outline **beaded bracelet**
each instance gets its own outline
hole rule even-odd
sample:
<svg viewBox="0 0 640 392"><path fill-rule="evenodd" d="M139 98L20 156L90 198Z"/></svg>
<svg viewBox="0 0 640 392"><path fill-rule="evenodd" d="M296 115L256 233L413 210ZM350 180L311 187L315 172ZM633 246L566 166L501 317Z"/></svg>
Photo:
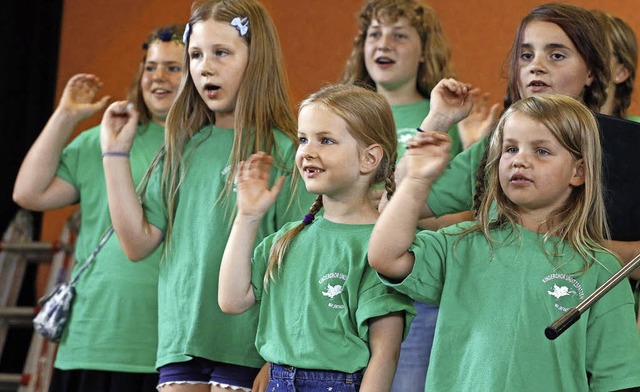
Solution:
<svg viewBox="0 0 640 392"><path fill-rule="evenodd" d="M130 157L130 153L125 151L107 151L102 153L102 158L107 157L125 157L129 158Z"/></svg>

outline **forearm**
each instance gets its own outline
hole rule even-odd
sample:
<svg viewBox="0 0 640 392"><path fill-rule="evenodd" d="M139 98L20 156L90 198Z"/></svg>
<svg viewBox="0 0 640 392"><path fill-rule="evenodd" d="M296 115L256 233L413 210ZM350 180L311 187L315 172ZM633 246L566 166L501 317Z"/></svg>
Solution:
<svg viewBox="0 0 640 392"><path fill-rule="evenodd" d="M423 219L420 219L418 223L418 227L423 230L428 230L435 231L441 228L453 225L462 222L466 221L470 221L474 219L473 212L471 211L467 211L463 212L444 215L440 217L435 218L435 217Z"/></svg>
<svg viewBox="0 0 640 392"><path fill-rule="evenodd" d="M78 121L76 117L66 111L58 109L53 114L32 146L29 150L22 163L15 181L13 192L13 198L15 202L25 208L36 210L45 210L62 207L71 204L77 200L68 200L74 197L77 199L77 195L66 192L47 192L55 179L56 170L59 164L62 151Z"/></svg>
<svg viewBox="0 0 640 392"><path fill-rule="evenodd" d="M399 278L406 277L412 268L412 262L406 264L404 259L408 254L408 250L414 239L420 211L424 205L424 201L431 185L429 181L423 180L405 179L387 205L376 223L369 242L368 253L369 262L373 268L388 277Z"/></svg>
<svg viewBox="0 0 640 392"><path fill-rule="evenodd" d="M238 215L234 221L228 241L223 256L219 276L218 301L222 312L235 314L242 313L251 307L255 302L251 281L251 261L253 250L253 245L255 241L260 219L255 217L250 217Z"/></svg>
<svg viewBox="0 0 640 392"><path fill-rule="evenodd" d="M399 357L403 331L404 327L404 313L398 312L381 317L376 318L370 325L370 345L371 357L363 378L360 391L365 392L374 391L378 392L383 391L389 391L395 374Z"/></svg>
<svg viewBox="0 0 640 392"><path fill-rule="evenodd" d="M163 236L159 229L148 223L144 215L144 210L138 199L131 173L129 158L116 156L108 156L103 158L103 164L107 189L109 208L112 224L125 254L132 260L136 261L147 257L160 244Z"/></svg>
<svg viewBox="0 0 640 392"><path fill-rule="evenodd" d="M421 124L420 129L424 131L431 131L448 132L451 127L456 123L455 119L450 117L443 113L439 113L435 111L430 111L425 118Z"/></svg>

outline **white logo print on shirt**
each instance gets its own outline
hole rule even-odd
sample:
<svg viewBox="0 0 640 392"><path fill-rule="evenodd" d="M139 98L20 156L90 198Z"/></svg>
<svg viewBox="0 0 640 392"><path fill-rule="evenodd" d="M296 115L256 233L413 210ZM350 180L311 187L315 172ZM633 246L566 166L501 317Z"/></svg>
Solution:
<svg viewBox="0 0 640 392"><path fill-rule="evenodd" d="M564 312L570 308L576 306L584 297L584 292L580 283L570 275L564 274L550 274L543 278L542 282L545 286L546 292L549 296L554 298L553 303L554 307L559 310Z"/></svg>
<svg viewBox="0 0 640 392"><path fill-rule="evenodd" d="M344 289L344 282L346 281L347 275L342 273L334 272L324 275L318 282L320 285L320 292L324 297L328 297L329 302L327 304L330 308L339 309L346 307L342 302L342 297L341 295Z"/></svg>
<svg viewBox="0 0 640 392"><path fill-rule="evenodd" d="M327 286L327 291L321 293L325 296L327 296L331 299L332 299L337 295L338 295L342 292L343 288L341 285L337 285L333 286L329 283Z"/></svg>

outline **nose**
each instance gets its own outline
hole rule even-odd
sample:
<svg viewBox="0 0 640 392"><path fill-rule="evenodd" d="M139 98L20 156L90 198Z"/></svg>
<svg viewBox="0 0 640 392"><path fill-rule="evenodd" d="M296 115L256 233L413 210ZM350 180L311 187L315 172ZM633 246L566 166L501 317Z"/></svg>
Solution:
<svg viewBox="0 0 640 392"><path fill-rule="evenodd" d="M153 75L153 80L156 81L166 80L167 71L165 67L163 66L158 66L155 71Z"/></svg>
<svg viewBox="0 0 640 392"><path fill-rule="evenodd" d="M529 160L527 154L524 152L520 151L515 155L513 160L512 163L513 167L520 168L524 168L529 166Z"/></svg>
<svg viewBox="0 0 640 392"><path fill-rule="evenodd" d="M298 148L298 152L302 158L309 160L314 158L317 157L317 153L314 148L311 144L307 142L306 144L300 144Z"/></svg>
<svg viewBox="0 0 640 392"><path fill-rule="evenodd" d="M377 49L382 51L386 51L391 49L391 40L389 35L384 33L381 33L380 39L378 40Z"/></svg>
<svg viewBox="0 0 640 392"><path fill-rule="evenodd" d="M547 71L546 64L545 66L544 60L541 59L540 56L537 56L531 61L530 66L530 73L533 74L539 74L546 73Z"/></svg>
<svg viewBox="0 0 640 392"><path fill-rule="evenodd" d="M201 71L200 69L201 76L210 76L214 74L214 70L212 65L210 61L205 57L202 61L201 66Z"/></svg>

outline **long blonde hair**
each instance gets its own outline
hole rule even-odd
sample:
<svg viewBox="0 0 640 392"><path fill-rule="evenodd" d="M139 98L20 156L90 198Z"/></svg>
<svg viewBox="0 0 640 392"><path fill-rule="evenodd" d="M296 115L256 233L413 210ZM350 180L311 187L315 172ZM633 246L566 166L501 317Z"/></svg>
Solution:
<svg viewBox="0 0 640 392"><path fill-rule="evenodd" d="M371 179L371 185L383 182L389 198L395 191L394 171L397 154L397 138L394 118L389 104L383 96L365 88L353 85L329 85L307 97L300 105L300 109L311 106L319 106L327 109L344 120L351 135L363 147L378 144L383 148L383 157L376 171ZM287 250L297 234L313 221L314 216L322 207L322 194L318 196L303 221L276 240L271 249L268 264L264 278L265 289L270 281L274 279L275 273L282 265Z"/></svg>
<svg viewBox="0 0 640 392"><path fill-rule="evenodd" d="M419 64L416 90L425 98L429 98L431 90L441 79L455 76L451 62L451 51L440 22L434 10L419 0L368 0L364 5L358 16L358 32L355 37L351 54L347 61L342 79L343 83L363 85L376 89L376 85L367 71L364 60L364 46L368 29L373 19L383 19L394 23L401 17L406 17L410 23L417 31L422 43L422 54L424 61Z"/></svg>
<svg viewBox="0 0 640 392"><path fill-rule="evenodd" d="M287 167L278 154L272 150L276 148L273 131L277 128L297 144L295 121L290 102L279 39L273 21L264 7L254 0L207 0L194 3L188 25L191 29L195 23L211 19L230 24L235 17L248 18L248 31L243 37L249 49L249 60L237 96L234 118L234 139L229 163L231 168L222 193L217 201L229 201L238 163L257 151L267 151L276 158L275 166L283 168ZM173 224L177 197L185 169L184 147L194 134L206 125L215 124L215 114L204 103L195 87L190 72L190 61L187 49L185 51L183 74L179 92L166 120L165 141L162 152L158 155L152 164L151 170L162 163L162 193L168 216L168 222L165 243L169 242ZM188 49L189 35L185 44Z"/></svg>
<svg viewBox="0 0 640 392"><path fill-rule="evenodd" d="M554 238L567 241L583 259L584 271L595 261L594 251L607 251L602 244L609 235L605 212L602 181L602 153L598 124L592 112L580 102L568 96L558 94L534 96L513 103L501 117L490 140L487 163L484 169L487 174L487 189L477 213L478 224L469 231L480 230L491 243L490 229L510 225L515 231L519 218L516 206L505 194L499 182L499 164L503 149L504 126L507 119L515 113L520 113L545 126L574 159L583 159L585 181L583 185L574 187L567 201L560 207L550 213L545 223L548 229L544 236L544 241ZM497 207L497 218L493 209L494 201Z"/></svg>

